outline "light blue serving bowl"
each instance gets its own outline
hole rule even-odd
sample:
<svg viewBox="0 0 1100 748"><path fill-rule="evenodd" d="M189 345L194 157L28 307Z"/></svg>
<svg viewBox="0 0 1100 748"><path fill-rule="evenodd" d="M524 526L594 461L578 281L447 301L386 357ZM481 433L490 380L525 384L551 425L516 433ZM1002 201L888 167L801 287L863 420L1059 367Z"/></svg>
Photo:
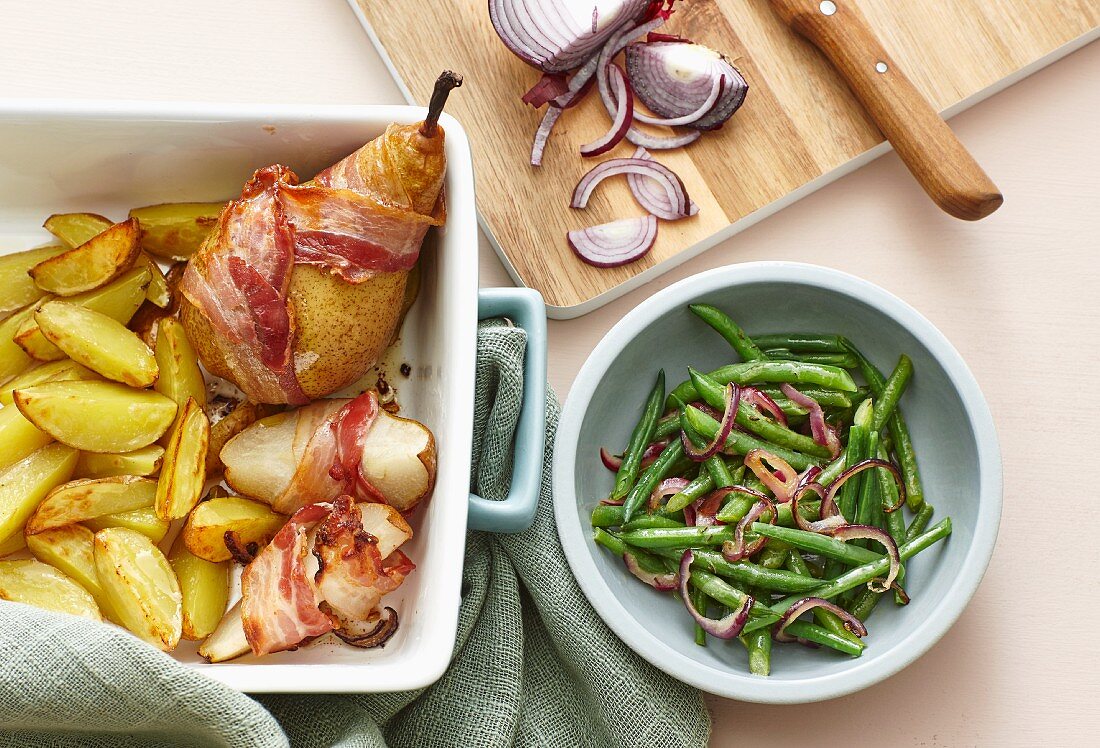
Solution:
<svg viewBox="0 0 1100 748"><path fill-rule="evenodd" d="M566 401L557 435L554 462L554 495L556 518L566 556L585 594L613 631L646 660L678 679L720 696L761 703L802 703L838 697L867 687L896 673L927 651L955 622L977 588L993 552L1001 511L1001 461L992 417L976 381L957 351L925 317L890 293L866 281L838 271L805 264L764 262L726 266L688 278L652 296L624 317L596 347L581 370ZM665 368L669 389L685 377L688 364L706 372L736 359L726 343L686 307L698 301L721 307L751 334L775 332L834 332L849 336L882 371L889 372L903 351L913 359L915 374L901 402L916 448L926 499L935 506L934 523L950 515L954 533L908 563L906 585L913 601L904 608L884 600L869 619L866 651L859 658L793 645L773 646L771 677L749 675L746 653L740 642L709 639L707 647L694 645L692 621L677 598L643 585L626 571L622 561L591 541L590 511L612 488L613 476L602 464L598 452L602 445L617 451L625 445L658 369Z"/></svg>

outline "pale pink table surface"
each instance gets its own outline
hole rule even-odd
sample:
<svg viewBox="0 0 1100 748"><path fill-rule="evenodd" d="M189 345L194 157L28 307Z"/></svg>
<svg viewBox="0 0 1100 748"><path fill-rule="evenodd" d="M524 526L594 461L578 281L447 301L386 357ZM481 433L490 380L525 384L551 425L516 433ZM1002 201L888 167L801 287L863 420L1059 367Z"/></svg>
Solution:
<svg viewBox="0 0 1100 748"><path fill-rule="evenodd" d="M791 745L1056 746L1095 745L1100 728L1100 651L1094 631L1100 611L1100 492L1095 476L1100 433L1100 45L1092 45L955 118L952 125L1007 196L1003 209L982 223L966 224L947 218L927 201L892 153L594 313L550 325L550 378L563 398L591 348L617 320L656 290L699 271L739 261L773 259L815 262L858 274L896 293L930 318L962 352L987 395L999 429L1005 468L1005 508L999 543L986 578L966 613L938 645L910 668L878 686L840 700L801 707L759 707L710 697L715 746ZM0 0L0 97L56 97L298 103L397 103L399 94L344 0L147 0L138 4L99 0L35 3ZM480 249L482 285L508 285L509 278L483 238Z"/></svg>

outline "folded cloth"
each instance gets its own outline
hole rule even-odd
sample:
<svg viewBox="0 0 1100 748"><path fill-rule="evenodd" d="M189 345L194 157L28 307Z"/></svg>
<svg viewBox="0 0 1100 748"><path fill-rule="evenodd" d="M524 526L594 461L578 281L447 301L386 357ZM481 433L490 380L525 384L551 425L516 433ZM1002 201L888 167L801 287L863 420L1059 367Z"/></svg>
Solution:
<svg viewBox="0 0 1100 748"><path fill-rule="evenodd" d="M666 676L630 651L604 624L582 594L564 558L552 513L550 469L559 405L551 393L547 409L546 454L538 512L532 529L512 536L473 532L468 535L457 641L451 665L439 682L420 691L362 695L280 695L251 698L193 671L116 628L0 600L0 746L156 747L161 746L284 746L361 748L459 746L645 747L704 746L711 726L699 692ZM487 499L500 499L507 495L513 433L518 419L526 338L523 330L496 320L480 325L472 486Z"/></svg>

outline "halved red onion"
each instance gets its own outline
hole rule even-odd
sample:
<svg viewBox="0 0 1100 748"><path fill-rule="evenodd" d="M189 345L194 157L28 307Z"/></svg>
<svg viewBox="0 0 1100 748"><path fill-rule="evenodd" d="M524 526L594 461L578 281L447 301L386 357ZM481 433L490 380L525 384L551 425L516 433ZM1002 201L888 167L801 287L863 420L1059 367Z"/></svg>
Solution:
<svg viewBox="0 0 1100 748"><path fill-rule="evenodd" d="M556 122L563 112L562 108L552 104L547 107L533 140L530 162L532 166L541 166L543 153L551 133Z"/></svg>
<svg viewBox="0 0 1100 748"><path fill-rule="evenodd" d="M687 216L678 211L670 201L666 190L657 181L637 174L631 173L626 175L628 184L633 195L641 207L650 213L664 220L677 220ZM653 160L644 147L638 147L631 157L635 159ZM689 199L689 206L687 215L696 215L699 211L698 205Z"/></svg>
<svg viewBox="0 0 1100 748"><path fill-rule="evenodd" d="M906 495L903 479L897 467L888 461L873 458L862 461L842 472L829 486L822 505L823 510L826 503L833 504L837 493L842 485L855 475L868 469L877 468L887 469L894 479L898 489L899 499L891 508L883 507L886 514L897 510L905 503Z"/></svg>
<svg viewBox="0 0 1100 748"><path fill-rule="evenodd" d="M607 469L613 472L617 472L621 466L622 460L621 456L614 455L604 447L600 447L600 457L603 464Z"/></svg>
<svg viewBox="0 0 1100 748"><path fill-rule="evenodd" d="M627 552L623 554L624 563L629 571L637 578L646 584L660 591L668 591L675 590L679 583L678 575L670 572L660 573L649 572L642 569L634 554Z"/></svg>
<svg viewBox="0 0 1100 748"><path fill-rule="evenodd" d="M792 466L781 458L766 450L758 448L749 451L744 458L744 463L773 494L778 503L785 503L790 501L798 481L798 474Z"/></svg>
<svg viewBox="0 0 1100 748"><path fill-rule="evenodd" d="M633 121L633 95L629 84L621 68L613 62L610 66L611 74L611 83L617 102L617 109L611 127L608 132L596 140L580 147L580 154L585 157L592 157L600 155L610 150L622 140Z"/></svg>
<svg viewBox="0 0 1100 748"><path fill-rule="evenodd" d="M690 569L694 559L694 554L692 550L686 550L681 558L679 570L679 584L681 597L690 614L702 629L712 636L723 639L732 639L739 635L747 622L754 601L751 596L746 595L743 603L740 607L721 619L711 619L700 613L693 605L689 589Z"/></svg>
<svg viewBox="0 0 1100 748"><path fill-rule="evenodd" d="M714 456L723 448L735 422L739 401L739 386L732 382L726 385L724 392L724 409L718 430L711 442L701 448L697 447L682 429L681 434L681 440L685 454L690 459L697 462L702 462Z"/></svg>
<svg viewBox="0 0 1100 748"><path fill-rule="evenodd" d="M647 505L650 511L656 511L660 509L663 503L662 500L681 491L689 485L690 481L684 478L666 478L660 482L651 494L648 500Z"/></svg>
<svg viewBox="0 0 1100 748"><path fill-rule="evenodd" d="M773 631L773 638L778 642L789 642L798 641L797 638L786 633L786 628L796 619L803 614L815 608L820 608L830 611L839 617L847 630L859 637L867 636L867 628L860 619L841 607L823 598L817 597L807 597L796 602L781 616L776 627Z"/></svg>
<svg viewBox="0 0 1100 748"><path fill-rule="evenodd" d="M505 45L522 60L546 73L563 73L578 68L624 27L633 24L653 11L652 0L601 0L598 14L594 15L595 3L591 0L567 0L563 2L547 2L543 0L489 0L490 21Z"/></svg>
<svg viewBox="0 0 1100 748"><path fill-rule="evenodd" d="M769 498L762 498L755 503L735 527L733 539L723 543L721 551L723 556L730 562L736 562L751 556L760 550L766 545L768 538L764 536L760 536L751 543L746 544L745 540L746 528L766 513L770 512L770 523L775 524L777 513L774 503Z"/></svg>
<svg viewBox="0 0 1100 748"><path fill-rule="evenodd" d="M657 218L651 215L622 219L591 227L571 231L567 233L568 243L575 253L585 262L596 267L616 267L635 261L646 254L652 248L657 236Z"/></svg>
<svg viewBox="0 0 1100 748"><path fill-rule="evenodd" d="M642 123L660 126L672 127L689 125L695 122L708 112L714 106L722 92L725 81L724 77L719 77L714 79L711 93L703 103L694 111L680 117L670 118L655 117L635 110L633 119Z"/></svg>
<svg viewBox="0 0 1100 748"><path fill-rule="evenodd" d="M867 583L868 588L875 592L884 592L890 589L896 579L900 569L901 561L898 546L892 536L883 529L869 525L853 524L839 528L833 534L833 538L847 542L848 540L867 539L880 543L886 550L890 563L886 579L880 585L876 585L877 579L873 579Z"/></svg>
<svg viewBox="0 0 1100 748"><path fill-rule="evenodd" d="M799 486L792 495L792 515L798 527L804 531L825 534L832 534L839 529L847 525L847 520L836 510L835 501L827 510L827 504L832 500L827 497L827 491L818 483L812 480ZM822 497L822 503L818 520L812 522L804 518L799 509L799 502L811 491Z"/></svg>
<svg viewBox="0 0 1100 748"><path fill-rule="evenodd" d="M689 208L689 197L682 181L672 170L657 161L649 159L615 158L601 162L586 173L576 185L570 206L579 209L585 208L591 195L600 182L607 178L621 174L638 174L656 180L665 190L669 203L675 207L676 211L686 215Z"/></svg>
<svg viewBox="0 0 1100 748"><path fill-rule="evenodd" d="M787 426L788 422L786 415L779 406L772 398L762 391L754 387L742 387L742 400L757 410L757 411L770 416L782 425Z"/></svg>
<svg viewBox="0 0 1100 748"><path fill-rule="evenodd" d="M809 420L812 436L815 442L829 448L831 457L835 458L840 454L841 446L839 437L834 429L826 423L823 409L816 400L786 383L781 385L781 390L788 399L809 411Z"/></svg>
<svg viewBox="0 0 1100 748"><path fill-rule="evenodd" d="M741 74L720 54L704 46L684 41L647 41L626 46L626 66L638 99L660 117L700 130L716 129L729 119L745 100L749 86ZM714 100L704 108L713 95Z"/></svg>

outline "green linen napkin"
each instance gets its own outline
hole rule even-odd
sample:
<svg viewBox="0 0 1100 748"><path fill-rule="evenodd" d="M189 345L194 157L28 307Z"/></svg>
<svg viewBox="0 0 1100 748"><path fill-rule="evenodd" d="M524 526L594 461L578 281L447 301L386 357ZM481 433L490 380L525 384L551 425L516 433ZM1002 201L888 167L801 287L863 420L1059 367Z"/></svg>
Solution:
<svg viewBox="0 0 1100 748"><path fill-rule="evenodd" d="M606 627L582 594L563 556L552 513L550 469L559 405L551 393L547 410L546 454L541 495L534 527L519 535L472 532L468 534L458 633L452 664L440 681L421 691L364 695L281 695L250 698L193 671L116 628L0 601L0 746L143 746L284 746L361 748L454 746L661 747L706 745L711 721L697 691L670 678L635 655ZM472 486L484 497L497 500L506 496L511 468L511 446L521 398L525 332L499 320L480 326Z"/></svg>

